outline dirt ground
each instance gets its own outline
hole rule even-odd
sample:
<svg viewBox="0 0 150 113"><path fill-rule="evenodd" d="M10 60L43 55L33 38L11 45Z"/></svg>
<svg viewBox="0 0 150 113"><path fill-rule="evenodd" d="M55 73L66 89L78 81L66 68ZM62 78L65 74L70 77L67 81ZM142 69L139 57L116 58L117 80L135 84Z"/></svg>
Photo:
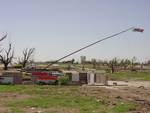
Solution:
<svg viewBox="0 0 150 113"><path fill-rule="evenodd" d="M138 87L142 86L146 87L150 87L150 81L108 81L108 85L114 85L112 84L116 82L118 84L116 85L124 86L128 86L133 87L131 86L136 87Z"/></svg>
<svg viewBox="0 0 150 113"><path fill-rule="evenodd" d="M0 104L1 102L0 107L0 113L4 113L9 110L8 109L6 106L2 105L2 103L5 103L9 101L17 100L21 100L30 98L32 96L28 95L24 94L24 95L16 93L0 93Z"/></svg>
<svg viewBox="0 0 150 113"><path fill-rule="evenodd" d="M119 99L121 100L125 100L136 103L141 106L138 106L140 107L134 110L130 113L150 113L150 82L148 81L108 81L108 86L98 86L100 85L94 86L84 86L82 87L87 87L95 91L92 91L93 95L94 95L98 98L103 98L108 99L108 104L111 105L116 104L115 101ZM98 92L100 92L101 94L99 96ZM101 91L99 90L104 90L102 91ZM103 91L105 91L105 94L104 92ZM102 93L101 92L103 92L103 95Z"/></svg>

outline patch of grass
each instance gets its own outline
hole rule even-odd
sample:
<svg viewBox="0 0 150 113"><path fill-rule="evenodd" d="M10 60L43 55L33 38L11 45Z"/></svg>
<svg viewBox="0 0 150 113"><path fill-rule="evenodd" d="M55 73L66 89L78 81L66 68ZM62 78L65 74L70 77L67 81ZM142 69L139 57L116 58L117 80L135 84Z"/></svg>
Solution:
<svg viewBox="0 0 150 113"><path fill-rule="evenodd" d="M141 80L150 81L150 72L115 72L117 73L113 73L111 76L112 79L119 80Z"/></svg>
<svg viewBox="0 0 150 113"><path fill-rule="evenodd" d="M115 107L113 107L112 111L115 113L121 113L131 111L135 109L136 107L137 106L133 103L125 102L120 102L122 103L118 103Z"/></svg>
<svg viewBox="0 0 150 113"><path fill-rule="evenodd" d="M20 113L27 109L29 109L33 107L35 108L46 109L46 110L51 109L55 109L56 107L56 113L58 108L62 108L66 110L70 110L73 109L79 111L79 113L113 113L123 113L135 107L131 104L133 103L126 103L122 104L118 103L112 110L112 106L109 106L104 103L100 101L97 101L96 97L86 95L82 93L82 88L79 86L59 86L45 85L41 86L37 85L7 85L9 86L4 85L0 85L0 92L4 93L7 92L13 93L21 95L22 94L30 95L32 97L28 98L22 99L15 100L17 99L7 100L6 98L5 103L2 104L2 102L0 105L6 106L12 113ZM51 111L49 111L53 113L55 112Z"/></svg>
<svg viewBox="0 0 150 113"><path fill-rule="evenodd" d="M20 85L0 85L0 92L19 92L25 89L23 88L26 86Z"/></svg>
<svg viewBox="0 0 150 113"><path fill-rule="evenodd" d="M101 103L95 102L97 101L93 98L89 97L79 97L64 95L59 95L58 94L54 95L44 96L40 95L42 96L39 95L30 99L23 100L19 101L14 101L10 102L7 104L9 107L13 107L15 108L16 106L20 108L23 108L27 106L39 108L48 108L57 106L61 107L70 108L74 108L79 109L81 113L90 113L95 110L99 111L99 109L101 109L106 106Z"/></svg>
<svg viewBox="0 0 150 113"><path fill-rule="evenodd" d="M9 111L8 112L8 113L12 112L10 113L22 113L23 112L20 108L16 107L11 107ZM7 112L6 111L6 113L7 113Z"/></svg>
<svg viewBox="0 0 150 113"><path fill-rule="evenodd" d="M58 79L58 84L61 85L67 85L69 82L69 78L66 76L59 76Z"/></svg>

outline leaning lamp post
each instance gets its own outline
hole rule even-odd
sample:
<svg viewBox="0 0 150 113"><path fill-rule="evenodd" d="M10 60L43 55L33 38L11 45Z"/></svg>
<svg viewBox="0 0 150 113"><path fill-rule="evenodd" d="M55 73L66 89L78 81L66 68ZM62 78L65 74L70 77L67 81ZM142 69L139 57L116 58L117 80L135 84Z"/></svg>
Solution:
<svg viewBox="0 0 150 113"><path fill-rule="evenodd" d="M73 52L66 55L51 63L46 66L46 68L47 68L52 65L60 61L61 60L66 58L70 56L83 50L90 47L91 46L92 46L103 41L117 36L128 31L132 31L131 30L134 32L141 32L141 33L145 30L141 28L130 27L130 28L124 30L109 36L101 39L88 45L81 48L75 51L73 51Z"/></svg>

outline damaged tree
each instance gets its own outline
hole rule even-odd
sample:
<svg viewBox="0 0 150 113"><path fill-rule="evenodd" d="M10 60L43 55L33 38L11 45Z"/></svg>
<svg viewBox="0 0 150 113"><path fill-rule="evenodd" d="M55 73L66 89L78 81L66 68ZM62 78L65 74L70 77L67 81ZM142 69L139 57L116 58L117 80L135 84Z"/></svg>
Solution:
<svg viewBox="0 0 150 113"><path fill-rule="evenodd" d="M117 66L118 62L117 58L116 57L110 61L109 60L109 64L108 64L111 69L111 73L114 73L115 71L115 67Z"/></svg>
<svg viewBox="0 0 150 113"><path fill-rule="evenodd" d="M22 66L22 68L26 67L27 63L31 61L32 55L34 54L35 48L32 48L28 49L30 48L25 48L22 53L23 53L23 56L20 60L19 58L19 62Z"/></svg>
<svg viewBox="0 0 150 113"><path fill-rule="evenodd" d="M12 61L12 60L14 57L14 49L12 49L12 45L10 42L8 50L4 50L4 53L2 54L0 54L0 61L4 66L4 70L8 70L8 66Z"/></svg>

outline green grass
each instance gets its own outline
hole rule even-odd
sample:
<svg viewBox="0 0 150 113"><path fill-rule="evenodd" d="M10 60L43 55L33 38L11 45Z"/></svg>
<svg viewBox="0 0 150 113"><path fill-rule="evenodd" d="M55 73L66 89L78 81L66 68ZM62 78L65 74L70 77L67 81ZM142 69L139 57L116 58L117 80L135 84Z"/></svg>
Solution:
<svg viewBox="0 0 150 113"><path fill-rule="evenodd" d="M21 85L0 85L0 93L5 92L19 92L24 90L25 86Z"/></svg>
<svg viewBox="0 0 150 113"><path fill-rule="evenodd" d="M122 102L120 103L118 103L115 107L114 106L112 110L114 113L118 113L127 112L131 110L134 110L136 108L136 104L132 103L124 102L125 103Z"/></svg>
<svg viewBox="0 0 150 113"><path fill-rule="evenodd" d="M117 72L112 74L111 73L111 78L115 80L141 80L150 81L150 72Z"/></svg>
<svg viewBox="0 0 150 113"><path fill-rule="evenodd" d="M10 107L10 110L7 112L5 113L11 113L9 112L14 113L20 113L24 112L20 109L16 107Z"/></svg>
<svg viewBox="0 0 150 113"><path fill-rule="evenodd" d="M18 107L22 108L26 106L29 106L39 108L47 108L52 107L54 108L56 106L62 108L60 107L69 108L74 108L79 109L81 113L87 112L91 113L93 110L97 110L101 108L101 109L104 107L107 107L103 105L102 104L97 102L93 99L85 97L78 97L74 98L70 97L63 97L57 96L53 97L51 96L48 96L44 97L36 97L34 98L21 101L12 102L7 105L15 108Z"/></svg>
<svg viewBox="0 0 150 113"><path fill-rule="evenodd" d="M18 99L9 100L5 99L5 103L0 103L0 105L6 106L6 107L10 109L7 111L14 113L23 113L24 110L27 109L34 107L35 108L45 109L49 109L51 108L56 109L56 112L50 111L46 113L57 113L58 108L61 109L71 110L74 109L78 111L80 112L78 113L122 113L127 111L131 108L134 108L133 104L129 103L120 104L120 102L112 108L112 105L111 107L104 103L100 102L97 101L96 97L90 96L86 96L82 94L80 86L52 86L46 85L42 86L36 85L0 85L0 93L13 93L21 95L28 95L32 97L23 99L17 100ZM70 113L74 113L76 111L74 111Z"/></svg>

